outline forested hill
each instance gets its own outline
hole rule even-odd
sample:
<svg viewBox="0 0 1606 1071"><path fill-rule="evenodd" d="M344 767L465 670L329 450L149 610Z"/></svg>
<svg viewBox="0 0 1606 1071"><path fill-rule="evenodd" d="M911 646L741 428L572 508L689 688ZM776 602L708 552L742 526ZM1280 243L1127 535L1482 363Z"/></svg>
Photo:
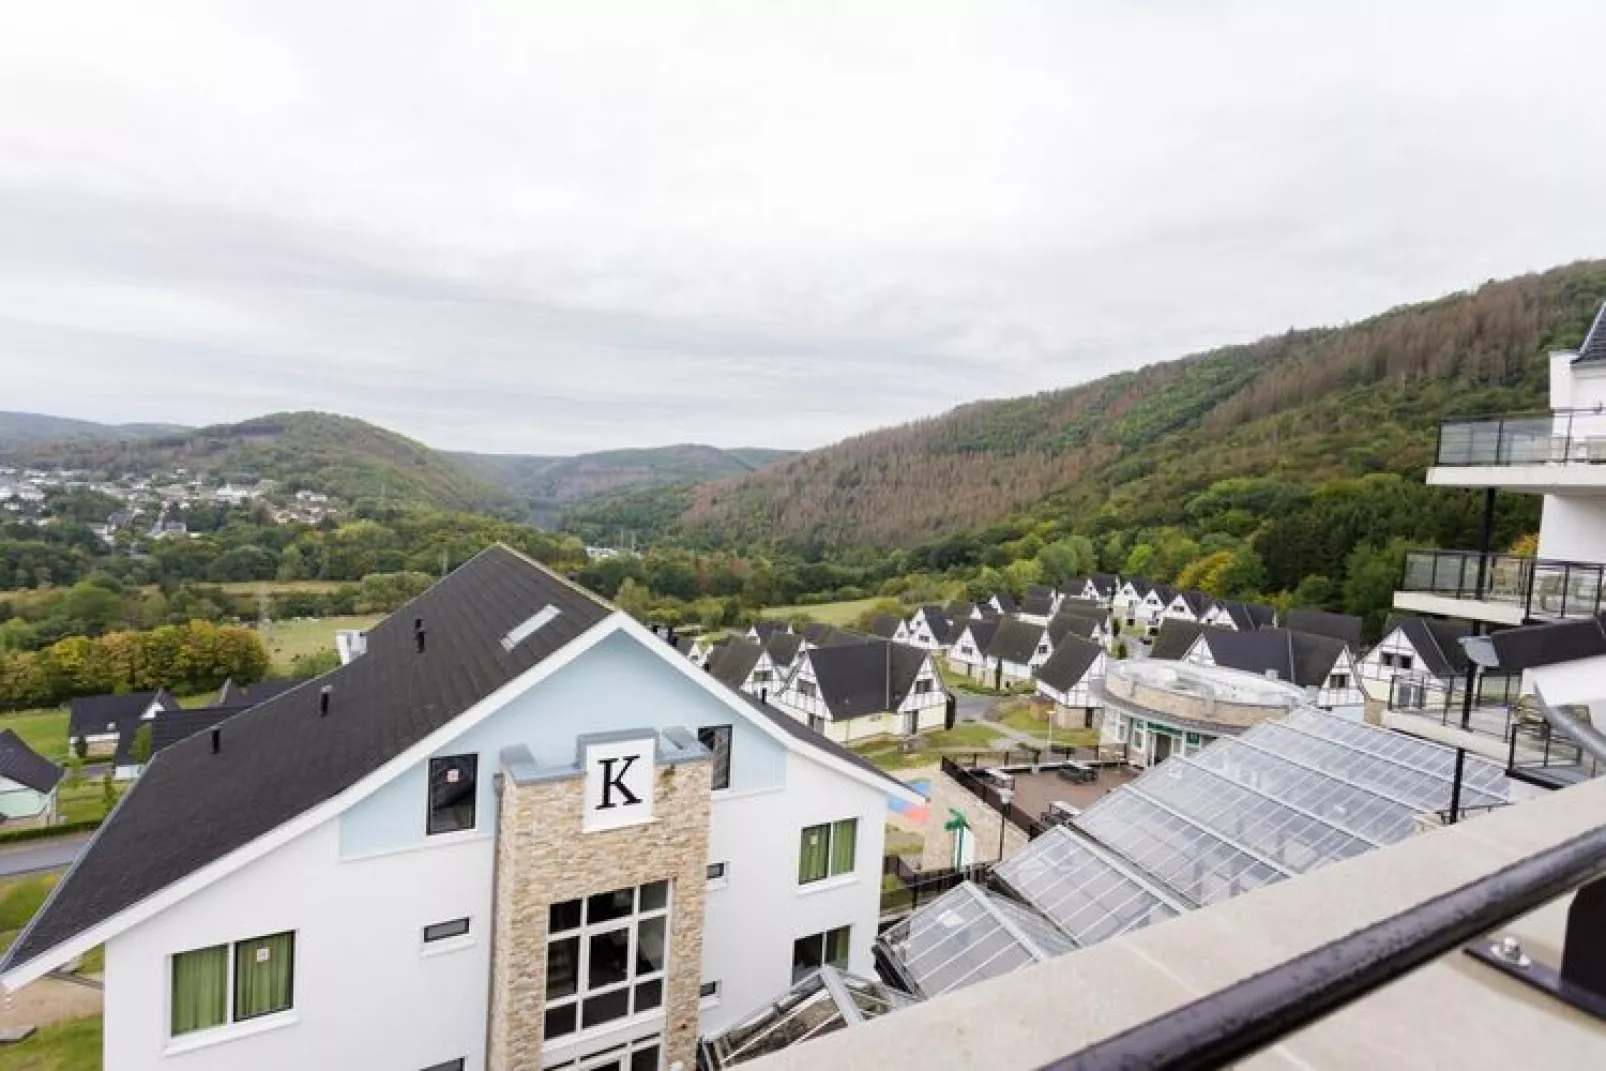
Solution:
<svg viewBox="0 0 1606 1071"><path fill-rule="evenodd" d="M522 511L516 498L426 445L360 420L320 412L277 413L241 422L128 441L61 441L0 449L0 458L119 475L125 473L163 474L179 466L193 474L233 480L272 479L289 491L305 489L326 493L351 504L363 502L516 515Z"/></svg>
<svg viewBox="0 0 1606 1071"><path fill-rule="evenodd" d="M75 419L31 413L0 411L0 449L11 448L47 442L78 441L123 441L179 432L185 429L175 425L136 424L110 425Z"/></svg>
<svg viewBox="0 0 1606 1071"><path fill-rule="evenodd" d="M446 455L484 479L510 491L526 501L537 523L556 524L565 508L577 502L629 489L660 488L666 485L708 482L746 474L763 466L792 456L794 452L759 448L724 449L702 444L681 444L655 448L609 450L569 457L553 456L457 453Z"/></svg>
<svg viewBox="0 0 1606 1071"><path fill-rule="evenodd" d="M1417 479L1429 459L1438 419L1445 416L1544 406L1547 350L1578 344L1606 293L1606 263L1597 260L1485 285L1472 292L1399 308L1345 327L1298 331L1216 350L1036 396L967 405L935 418L863 435L732 480L681 491L678 497L626 495L576 511L577 526L652 528L698 543L789 548L809 552L865 546L912 547L1026 512L1083 530L1187 523L1186 503L1221 480L1258 476L1308 486L1339 477L1391 471Z"/></svg>

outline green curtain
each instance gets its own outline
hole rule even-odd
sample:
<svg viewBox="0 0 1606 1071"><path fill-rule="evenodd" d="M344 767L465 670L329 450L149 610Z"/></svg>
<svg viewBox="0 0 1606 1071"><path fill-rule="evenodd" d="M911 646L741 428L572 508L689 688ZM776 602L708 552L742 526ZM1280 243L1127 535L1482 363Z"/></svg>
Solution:
<svg viewBox="0 0 1606 1071"><path fill-rule="evenodd" d="M292 1003L294 933L284 933L237 943L235 949L235 1020L239 1021L288 1009Z"/></svg>
<svg viewBox="0 0 1606 1071"><path fill-rule="evenodd" d="M829 858L829 825L810 826L802 830L799 870L799 884L820 880L826 877Z"/></svg>
<svg viewBox="0 0 1606 1071"><path fill-rule="evenodd" d="M847 819L835 823L833 829L830 873L835 875L853 872L855 862L857 819Z"/></svg>
<svg viewBox="0 0 1606 1071"><path fill-rule="evenodd" d="M173 955L172 963L171 1035L177 1036L194 1031L222 1025L227 1017L228 946L222 945Z"/></svg>
<svg viewBox="0 0 1606 1071"><path fill-rule="evenodd" d="M849 967L851 927L841 927L824 933L824 963L845 971Z"/></svg>

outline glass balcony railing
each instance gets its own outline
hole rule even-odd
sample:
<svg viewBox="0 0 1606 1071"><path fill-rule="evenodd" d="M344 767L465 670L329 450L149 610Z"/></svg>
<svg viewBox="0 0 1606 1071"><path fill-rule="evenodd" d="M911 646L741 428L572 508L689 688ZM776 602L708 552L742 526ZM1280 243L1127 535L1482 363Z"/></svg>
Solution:
<svg viewBox="0 0 1606 1071"><path fill-rule="evenodd" d="M1500 554L1484 555L1474 551L1431 550L1408 552L1399 590L1504 604L1522 608L1524 620L1558 620L1591 616L1606 608L1606 564L1573 562Z"/></svg>
<svg viewBox="0 0 1606 1071"><path fill-rule="evenodd" d="M1490 466L1606 463L1606 410L1557 410L1547 414L1497 416L1441 421L1436 456L1438 466Z"/></svg>

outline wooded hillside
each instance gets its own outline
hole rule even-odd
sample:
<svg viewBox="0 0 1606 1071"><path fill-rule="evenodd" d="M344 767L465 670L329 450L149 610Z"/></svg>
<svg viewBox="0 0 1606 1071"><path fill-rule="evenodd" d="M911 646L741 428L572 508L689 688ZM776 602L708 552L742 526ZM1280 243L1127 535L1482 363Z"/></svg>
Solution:
<svg viewBox="0 0 1606 1071"><path fill-rule="evenodd" d="M1485 285L1475 291L1396 309L1342 328L1295 331L1035 396L963 406L939 417L862 435L737 479L680 491L666 501L685 510L668 525L684 539L706 545L787 547L809 553L866 545L909 547L1025 512L1040 516L1048 511L1081 527L1097 513L1123 525L1169 524L1185 520L1184 503L1220 480L1260 476L1306 484L1382 471L1418 478L1429 458L1438 420L1446 416L1544 406L1547 350L1577 344L1606 294L1606 263L1597 260ZM599 527L668 521L662 492L655 503L629 494L581 511L580 521Z"/></svg>

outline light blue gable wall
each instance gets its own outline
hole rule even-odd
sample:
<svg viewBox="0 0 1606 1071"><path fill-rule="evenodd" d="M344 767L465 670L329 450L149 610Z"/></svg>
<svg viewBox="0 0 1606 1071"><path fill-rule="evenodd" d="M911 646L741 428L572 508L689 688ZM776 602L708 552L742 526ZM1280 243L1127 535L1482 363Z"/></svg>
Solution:
<svg viewBox="0 0 1606 1071"><path fill-rule="evenodd" d="M785 775L785 748L627 635L615 633L475 727L437 751L436 755L479 754L477 825L488 834L495 822L493 781L502 747L524 744L540 766L573 763L576 736L623 729L732 725L731 792L782 787ZM345 858L407 848L425 840L427 761L401 775L341 816L341 852Z"/></svg>

